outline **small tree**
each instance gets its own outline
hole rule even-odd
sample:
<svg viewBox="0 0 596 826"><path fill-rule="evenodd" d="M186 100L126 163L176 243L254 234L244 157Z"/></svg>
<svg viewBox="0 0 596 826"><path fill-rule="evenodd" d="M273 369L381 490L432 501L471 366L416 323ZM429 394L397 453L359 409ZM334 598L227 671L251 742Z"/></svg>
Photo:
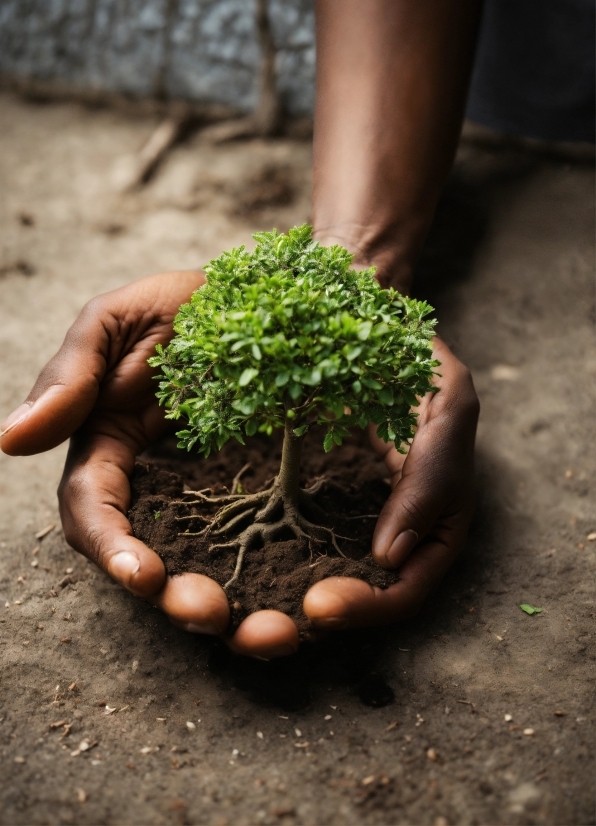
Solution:
<svg viewBox="0 0 596 826"><path fill-rule="evenodd" d="M206 456L233 437L240 442L258 432L271 434L275 428L285 428L279 474L269 488L250 495L237 492L215 497L195 491L197 498L223 505L200 534L227 539L219 545L239 550L234 573L226 587L237 581L245 552L254 544L277 538L288 529L297 537L331 542L340 553L333 530L319 523L323 515L312 499L323 483L322 479L308 490L299 487L300 458L304 435L315 424L324 426L324 449L341 444L351 426L376 423L378 435L402 451L414 435L418 398L430 392L434 366L431 343L435 321L426 319L432 309L427 303L402 296L392 289L384 290L373 280L374 268L358 272L350 268L353 256L341 246L324 247L312 240L311 226L292 228L286 236L275 231L255 234L256 248L251 254L243 247L222 254L205 268L207 283L181 308L173 326L177 335L164 350L160 345L150 364L161 369L158 397L170 419L187 418L188 426L178 433L179 446L189 450L196 445Z"/></svg>

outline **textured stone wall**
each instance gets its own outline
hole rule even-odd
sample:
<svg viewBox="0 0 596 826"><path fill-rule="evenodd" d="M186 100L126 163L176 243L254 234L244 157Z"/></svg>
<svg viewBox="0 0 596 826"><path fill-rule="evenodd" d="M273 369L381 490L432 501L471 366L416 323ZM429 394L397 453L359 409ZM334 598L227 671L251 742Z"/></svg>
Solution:
<svg viewBox="0 0 596 826"><path fill-rule="evenodd" d="M78 88L129 93L141 96L167 95L202 102L224 103L249 112L253 107L258 96L257 77L260 54L255 27L253 0L0 0L0 72L7 76L65 83ZM311 0L270 0L270 16L278 53L278 85L290 114L304 114L311 111L314 97L314 18Z"/></svg>

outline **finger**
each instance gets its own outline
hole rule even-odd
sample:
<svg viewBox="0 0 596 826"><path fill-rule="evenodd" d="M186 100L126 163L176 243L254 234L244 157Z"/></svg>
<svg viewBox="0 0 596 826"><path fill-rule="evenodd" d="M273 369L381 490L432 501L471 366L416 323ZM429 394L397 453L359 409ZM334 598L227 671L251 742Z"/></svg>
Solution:
<svg viewBox="0 0 596 826"><path fill-rule="evenodd" d="M124 387L129 399L134 400L151 385L151 372L145 363L158 342L165 343L172 336L172 321L179 307L204 281L203 275L197 271L167 273L148 277L93 299L85 307L69 330L59 351L43 369L26 401L8 416L0 427L0 449L11 455L27 455L51 449L66 439L82 425L97 400L101 383L108 372L108 386L102 388L102 397Z"/></svg>
<svg viewBox="0 0 596 826"><path fill-rule="evenodd" d="M60 512L66 540L75 549L90 559L113 578L136 595L146 597L156 594L163 586L165 579L165 569L162 561L156 553L132 535L132 528L126 516L130 503L129 477L134 467L134 453L130 446L119 439L99 434L73 437L59 491Z"/></svg>
<svg viewBox="0 0 596 826"><path fill-rule="evenodd" d="M227 596L219 584L207 576L191 573L188 573L173 577L168 577L163 588L151 601L169 616L170 620L176 625L189 632L217 635L224 633L229 623L230 614Z"/></svg>
<svg viewBox="0 0 596 826"><path fill-rule="evenodd" d="M468 371L452 356L445 356L442 364L444 387L426 402L420 416L420 424L406 459L399 479L380 514L372 541L372 555L379 564L387 568L398 568L422 539L428 536L440 516L442 521L467 526L473 508L473 462L478 403Z"/></svg>
<svg viewBox="0 0 596 826"><path fill-rule="evenodd" d="M384 590L357 579L345 577L332 577L319 581L306 594L303 607L305 613L317 628L328 630L372 626L406 619L416 614L429 594L436 588L456 556L440 542L430 542L421 546L409 557L400 570L401 580Z"/></svg>
<svg viewBox="0 0 596 826"><path fill-rule="evenodd" d="M232 651L236 653L261 659L267 660L292 654L299 648L299 636L297 627L290 617L278 611L270 610L262 610L249 615L239 626L231 639L227 643Z"/></svg>

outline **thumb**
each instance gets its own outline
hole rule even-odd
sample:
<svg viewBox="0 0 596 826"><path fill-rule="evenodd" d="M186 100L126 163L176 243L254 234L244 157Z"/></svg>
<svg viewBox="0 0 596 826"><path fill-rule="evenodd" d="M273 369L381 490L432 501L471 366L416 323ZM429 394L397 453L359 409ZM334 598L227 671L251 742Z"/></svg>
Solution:
<svg viewBox="0 0 596 826"><path fill-rule="evenodd" d="M433 528L444 509L446 497L445 480L438 471L438 467L429 461L411 466L406 459L402 477L390 495L378 519L372 543L372 555L379 564L386 568L397 568L402 564L416 546Z"/></svg>
<svg viewBox="0 0 596 826"><path fill-rule="evenodd" d="M0 426L0 447L4 453L11 455L29 455L49 450L66 440L85 421L97 398L100 383L106 369L106 354L108 347L108 336L105 328L96 317L90 316L89 310L84 310L68 332L59 351L43 369L25 402L14 410Z"/></svg>

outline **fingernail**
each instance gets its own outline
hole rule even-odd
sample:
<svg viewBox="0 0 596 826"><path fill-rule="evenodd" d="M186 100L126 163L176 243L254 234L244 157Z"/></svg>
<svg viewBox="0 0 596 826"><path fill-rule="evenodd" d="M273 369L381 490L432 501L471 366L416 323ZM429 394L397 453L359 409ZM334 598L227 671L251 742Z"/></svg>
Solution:
<svg viewBox="0 0 596 826"><path fill-rule="evenodd" d="M218 629L214 625L204 624L204 625L193 623L187 623L183 626L186 631L193 633L196 633L212 635L216 635L220 633Z"/></svg>
<svg viewBox="0 0 596 826"><path fill-rule="evenodd" d="M137 556L131 552L123 551L117 553L111 557L108 563L108 573L115 579L127 587L130 587L130 582L132 578L140 569L140 562Z"/></svg>
<svg viewBox="0 0 596 826"><path fill-rule="evenodd" d="M23 403L10 414L0 426L0 436L4 436L9 431L22 421L30 412L32 408L32 403Z"/></svg>
<svg viewBox="0 0 596 826"><path fill-rule="evenodd" d="M322 617L315 620L316 624L323 628L330 628L334 630L340 630L344 629L348 627L348 619L344 617Z"/></svg>
<svg viewBox="0 0 596 826"><path fill-rule="evenodd" d="M394 567L401 563L413 549L418 541L418 534L413 530L409 529L400 533L395 539L386 554L386 563L388 567Z"/></svg>

